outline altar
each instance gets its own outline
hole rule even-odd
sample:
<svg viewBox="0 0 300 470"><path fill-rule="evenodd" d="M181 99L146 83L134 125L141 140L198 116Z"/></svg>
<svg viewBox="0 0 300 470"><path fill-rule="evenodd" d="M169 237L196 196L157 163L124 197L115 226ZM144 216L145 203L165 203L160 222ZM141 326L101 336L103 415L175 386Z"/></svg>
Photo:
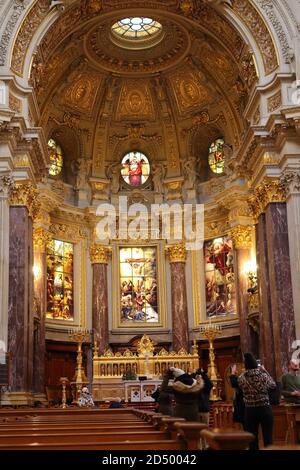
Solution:
<svg viewBox="0 0 300 470"><path fill-rule="evenodd" d="M114 353L108 349L103 355L98 356L97 351L97 347L94 348L93 367L93 383L92 388L94 401L104 401L116 398L119 398L128 402L149 402L153 401L151 396L161 382L164 374L167 369L171 367L180 368L187 372L194 372L199 366L199 360L196 343L192 349L192 354L188 353L184 350L169 352L162 348L158 353L154 354L154 346L150 338L145 334L140 341L137 349L137 353L127 350L123 354L118 352ZM130 380L128 380L128 372L130 372Z"/></svg>

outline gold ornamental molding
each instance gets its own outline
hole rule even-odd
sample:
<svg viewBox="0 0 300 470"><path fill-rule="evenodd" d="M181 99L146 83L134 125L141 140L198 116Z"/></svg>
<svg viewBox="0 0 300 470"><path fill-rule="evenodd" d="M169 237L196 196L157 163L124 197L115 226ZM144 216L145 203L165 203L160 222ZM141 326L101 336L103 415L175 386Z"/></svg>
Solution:
<svg viewBox="0 0 300 470"><path fill-rule="evenodd" d="M240 249L250 249L252 246L252 235L253 231L251 226L246 226L238 225L230 230L229 234L233 242L235 249L239 250Z"/></svg>
<svg viewBox="0 0 300 470"><path fill-rule="evenodd" d="M9 201L11 206L23 206L27 207L30 216L34 219L39 214L40 204L38 200L38 192L31 182L23 183L23 184L17 182L15 188L11 192Z"/></svg>
<svg viewBox="0 0 300 470"><path fill-rule="evenodd" d="M186 261L187 253L186 248L184 243L179 243L177 244L168 246L166 249L167 254L169 257L169 262L172 263L185 263Z"/></svg>
<svg viewBox="0 0 300 470"><path fill-rule="evenodd" d="M44 253L46 250L47 245L52 241L52 237L50 233L47 230L43 229L35 229L33 233L33 237L34 249L37 252Z"/></svg>
<svg viewBox="0 0 300 470"><path fill-rule="evenodd" d="M111 251L112 250L108 247L96 244L93 244L90 248L90 255L91 263L94 264L108 264Z"/></svg>
<svg viewBox="0 0 300 470"><path fill-rule="evenodd" d="M286 170L283 175L282 175L280 180L283 187L288 198L291 194L299 194L300 190L300 170Z"/></svg>
<svg viewBox="0 0 300 470"><path fill-rule="evenodd" d="M267 206L271 203L286 202L286 191L285 187L283 183L280 179L275 179L265 178L261 184L255 189L255 193L248 199L248 203L252 214L256 219L266 210Z"/></svg>

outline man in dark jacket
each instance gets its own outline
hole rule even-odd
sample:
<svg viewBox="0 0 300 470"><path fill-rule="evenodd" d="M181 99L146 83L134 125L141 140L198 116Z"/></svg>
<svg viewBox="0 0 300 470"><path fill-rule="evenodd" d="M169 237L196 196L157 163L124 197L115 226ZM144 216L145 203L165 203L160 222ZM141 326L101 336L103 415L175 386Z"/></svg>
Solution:
<svg viewBox="0 0 300 470"><path fill-rule="evenodd" d="M241 389L238 384L238 376L237 367L235 363L231 368L231 374L229 378L232 387L235 391L235 393L233 403L234 410L233 415L233 422L236 423L240 423L242 426L244 430L245 428L245 406L244 402L243 393Z"/></svg>
<svg viewBox="0 0 300 470"><path fill-rule="evenodd" d="M203 387L200 391L198 397L198 405L199 417L199 421L206 424L209 424L209 415L210 403L209 399L210 397L210 393L213 387L212 381L208 378L207 372L202 369L198 369L195 374L195 378L201 377L203 381Z"/></svg>

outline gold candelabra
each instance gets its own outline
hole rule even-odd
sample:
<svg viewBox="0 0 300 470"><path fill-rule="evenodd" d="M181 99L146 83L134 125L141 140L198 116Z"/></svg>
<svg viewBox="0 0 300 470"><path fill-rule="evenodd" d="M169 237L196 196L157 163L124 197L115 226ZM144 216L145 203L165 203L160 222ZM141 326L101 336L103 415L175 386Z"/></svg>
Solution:
<svg viewBox="0 0 300 470"><path fill-rule="evenodd" d="M90 332L88 329L79 327L78 328L69 330L69 337L77 343L77 363L75 371L75 375L74 375L72 384L75 384L76 390L75 398L73 402L74 404L78 404L78 401L82 387L88 383L87 378L85 374L84 368L82 365L82 344L88 339Z"/></svg>
<svg viewBox="0 0 300 470"><path fill-rule="evenodd" d="M210 400L215 401L221 400L221 393L222 389L221 386L222 380L219 375L215 362L214 342L217 336L221 334L221 325L213 324L211 323L204 325L200 327L200 333L204 335L209 342L209 356L208 375L213 384L213 388L212 388L210 396Z"/></svg>
<svg viewBox="0 0 300 470"><path fill-rule="evenodd" d="M66 386L69 381L67 377L62 377L60 378L60 382L62 385L62 402L61 406L63 409L67 408L67 401L66 390Z"/></svg>

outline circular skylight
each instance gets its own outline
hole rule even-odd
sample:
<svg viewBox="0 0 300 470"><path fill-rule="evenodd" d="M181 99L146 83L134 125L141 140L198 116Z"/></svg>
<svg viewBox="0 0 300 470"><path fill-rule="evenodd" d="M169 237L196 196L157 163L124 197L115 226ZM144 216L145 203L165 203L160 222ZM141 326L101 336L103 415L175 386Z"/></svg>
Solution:
<svg viewBox="0 0 300 470"><path fill-rule="evenodd" d="M157 43L156 38L160 40L162 36L162 25L157 21L147 17L127 17L118 21L112 25L111 30L114 38L118 40L118 45L125 47L136 48L151 46Z"/></svg>

